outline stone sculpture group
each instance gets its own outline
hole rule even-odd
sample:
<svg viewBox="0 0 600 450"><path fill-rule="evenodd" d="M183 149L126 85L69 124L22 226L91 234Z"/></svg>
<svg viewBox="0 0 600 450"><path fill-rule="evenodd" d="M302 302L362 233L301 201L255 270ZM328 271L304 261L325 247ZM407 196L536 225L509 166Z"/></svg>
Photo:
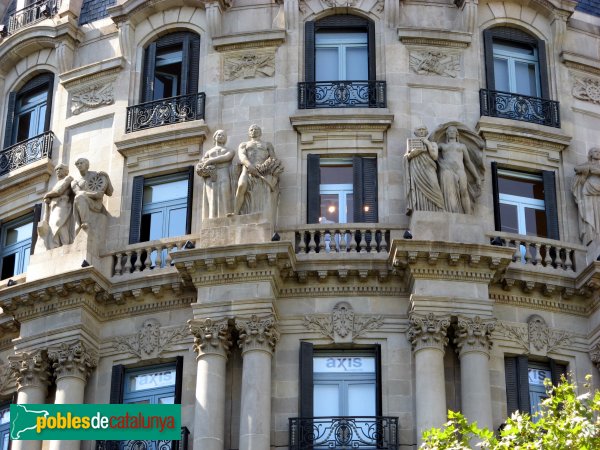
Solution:
<svg viewBox="0 0 600 450"><path fill-rule="evenodd" d="M113 188L108 174L101 171L97 172L89 170L89 161L85 158L80 158L74 163L80 174L79 178L75 179L69 175L69 168L63 164L57 165L55 169L58 180L54 186L44 197L45 209L43 218L38 225L38 234L45 247L49 250L73 243L77 234L82 230L88 230L91 223L95 223L94 215L107 213L103 203L104 195L112 196Z"/></svg>
<svg viewBox="0 0 600 450"><path fill-rule="evenodd" d="M251 125L248 132L249 140L240 144L237 153L225 146L227 139L225 131L219 129L213 134L214 146L205 153L196 167L197 174L204 178L203 203L203 219L210 219L265 212L270 210L276 202L279 194L279 177L283 170L282 162L276 158L273 144L262 140L262 129L257 125Z"/></svg>

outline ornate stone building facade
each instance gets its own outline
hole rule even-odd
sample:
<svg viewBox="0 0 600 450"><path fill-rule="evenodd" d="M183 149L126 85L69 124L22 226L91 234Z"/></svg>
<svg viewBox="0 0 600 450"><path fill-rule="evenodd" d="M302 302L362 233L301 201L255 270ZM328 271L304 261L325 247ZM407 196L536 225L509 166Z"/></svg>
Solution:
<svg viewBox="0 0 600 450"><path fill-rule="evenodd" d="M443 424L447 409L459 409L481 425L497 429L512 410L535 411L544 395L542 379L570 372L579 383L590 373L597 377L600 358L600 12L591 1L385 0L16 0L0 5L0 114L3 149L0 153L0 385L0 447L8 444L6 407L9 403L182 403L182 442L113 443L88 441L12 442L12 449L143 449L246 450L334 448L416 448L422 430Z"/></svg>

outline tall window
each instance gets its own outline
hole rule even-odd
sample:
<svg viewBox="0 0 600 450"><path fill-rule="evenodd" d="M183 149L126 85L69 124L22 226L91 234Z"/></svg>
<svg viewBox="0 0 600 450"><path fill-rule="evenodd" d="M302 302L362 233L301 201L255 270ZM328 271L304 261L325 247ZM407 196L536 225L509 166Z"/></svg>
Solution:
<svg viewBox="0 0 600 450"><path fill-rule="evenodd" d="M53 82L53 74L48 73L37 76L25 84L19 91L11 92L9 96L7 122L6 126L4 146L7 147L39 135L49 130L50 122Z"/></svg>
<svg viewBox="0 0 600 450"><path fill-rule="evenodd" d="M377 162L376 158L354 156L350 158L321 158L320 155L310 154L308 158L307 190L308 200L308 223L338 223L361 222L378 222L377 201Z"/></svg>
<svg viewBox="0 0 600 450"><path fill-rule="evenodd" d="M10 404L5 404L0 407L0 450L8 450L10 445L10 440L9 436L10 428Z"/></svg>
<svg viewBox="0 0 600 450"><path fill-rule="evenodd" d="M34 227L33 215L30 214L2 225L0 233L1 246L0 250L1 262L1 279L5 279L22 273L26 271L28 265L32 247L32 238Z"/></svg>
<svg viewBox="0 0 600 450"><path fill-rule="evenodd" d="M492 173L494 188L496 230L523 235L546 237L553 239L559 239L554 172L546 171L539 173L527 173L498 168L496 163L492 163Z"/></svg>
<svg viewBox="0 0 600 450"><path fill-rule="evenodd" d="M198 93L199 53L200 38L197 34L190 32L176 32L160 37L145 49L144 64L144 74L142 92L142 102L146 102L184 95Z"/></svg>
<svg viewBox="0 0 600 450"><path fill-rule="evenodd" d="M143 242L164 238L184 235L190 233L191 223L191 213L193 185L193 166L185 172L164 176L148 178L141 176L135 177L133 181L131 225L130 230L130 243Z"/></svg>

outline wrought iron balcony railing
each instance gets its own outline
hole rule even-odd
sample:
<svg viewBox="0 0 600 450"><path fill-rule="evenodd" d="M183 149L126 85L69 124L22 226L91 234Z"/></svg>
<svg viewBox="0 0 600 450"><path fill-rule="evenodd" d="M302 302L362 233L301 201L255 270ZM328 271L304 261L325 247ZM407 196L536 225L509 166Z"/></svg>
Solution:
<svg viewBox="0 0 600 450"><path fill-rule="evenodd" d="M204 119L205 107L205 93L194 93L196 94L183 95L135 105L127 108L127 116L126 133L182 122Z"/></svg>
<svg viewBox="0 0 600 450"><path fill-rule="evenodd" d="M43 159L51 157L54 135L51 130L39 135L6 148L0 152L0 176L24 166Z"/></svg>
<svg viewBox="0 0 600 450"><path fill-rule="evenodd" d="M399 450L398 417L310 417L308 418L289 418L289 450L309 450L326 449L330 450L353 449Z"/></svg>
<svg viewBox="0 0 600 450"><path fill-rule="evenodd" d="M545 99L518 94L484 89L480 89L480 111L482 116L487 116L504 118L533 123L560 128L560 123L559 102Z"/></svg>
<svg viewBox="0 0 600 450"><path fill-rule="evenodd" d="M175 441L166 440L156 441L132 440L122 441L96 441L96 450L188 450L188 438L190 433L187 427L181 427L181 441Z"/></svg>
<svg viewBox="0 0 600 450"><path fill-rule="evenodd" d="M363 107L374 108L386 108L387 103L386 96L386 81L320 81L318 82L302 82L298 83L298 109L331 108Z"/></svg>
<svg viewBox="0 0 600 450"><path fill-rule="evenodd" d="M7 34L13 33L18 30L55 15L57 13L60 6L60 0L39 0L15 12L9 17Z"/></svg>

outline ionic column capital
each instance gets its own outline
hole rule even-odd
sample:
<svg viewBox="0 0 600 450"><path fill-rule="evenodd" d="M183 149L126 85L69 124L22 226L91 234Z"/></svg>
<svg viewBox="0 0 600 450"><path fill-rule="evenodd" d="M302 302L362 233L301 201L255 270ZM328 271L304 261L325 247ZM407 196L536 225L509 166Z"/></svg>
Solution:
<svg viewBox="0 0 600 450"><path fill-rule="evenodd" d="M30 352L25 352L15 355L9 357L9 366L11 371L11 375L16 379L18 392L25 388L36 387L46 389L50 379L50 366L46 349L40 349Z"/></svg>
<svg viewBox="0 0 600 450"><path fill-rule="evenodd" d="M212 354L227 358L230 348L232 344L231 339L231 332L229 326L228 319L224 319L215 321L207 317L207 319L193 320L188 321L189 328L191 333L194 337L194 341L193 350L197 353L199 358L205 355Z"/></svg>
<svg viewBox="0 0 600 450"><path fill-rule="evenodd" d="M98 357L95 351L89 350L81 340L70 344L62 343L57 347L52 348L48 350L48 354L57 379L58 380L69 377L73 377L78 378L86 382L92 370L97 366Z"/></svg>
<svg viewBox="0 0 600 450"><path fill-rule="evenodd" d="M457 352L461 355L471 352L478 352L485 353L488 357L493 344L491 338L491 332L495 329L496 319L482 319L479 315L472 318L466 317L459 317L456 327L456 335L454 342L457 347Z"/></svg>
<svg viewBox="0 0 600 450"><path fill-rule="evenodd" d="M236 319L236 328L239 332L239 337L238 344L242 350L242 354L254 350L261 350L273 353L280 336L279 332L276 325L275 317L271 315L263 317L253 315L248 319Z"/></svg>
<svg viewBox="0 0 600 450"><path fill-rule="evenodd" d="M414 313L412 313L409 318L408 338L412 346L415 353L424 348L431 348L443 351L448 342L446 334L450 323L450 316L437 316L433 313L430 313L426 316Z"/></svg>

